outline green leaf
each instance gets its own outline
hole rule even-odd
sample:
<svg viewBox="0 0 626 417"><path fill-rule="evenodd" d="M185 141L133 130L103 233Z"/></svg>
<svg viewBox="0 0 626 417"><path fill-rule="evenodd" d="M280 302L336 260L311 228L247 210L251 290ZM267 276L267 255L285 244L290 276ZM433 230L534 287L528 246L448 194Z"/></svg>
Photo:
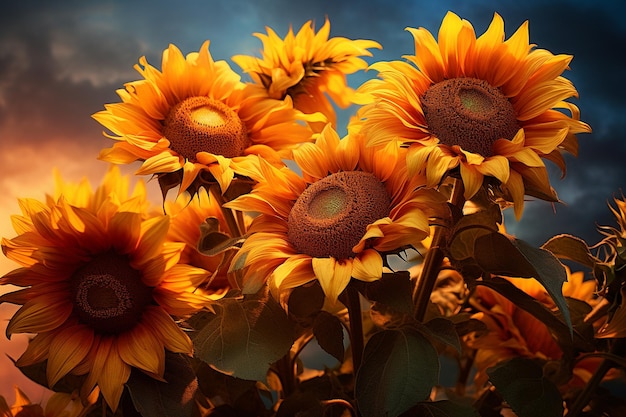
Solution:
<svg viewBox="0 0 626 417"><path fill-rule="evenodd" d="M496 277L483 281L477 282L478 285L486 286L498 292L511 301L518 307L526 311L531 314L546 325L551 331L551 333L565 355L571 355L575 346L577 350L587 351L594 348L591 344L576 331L573 332L573 340L571 334L571 327L567 326L557 315L538 301L503 278Z"/></svg>
<svg viewBox="0 0 626 417"><path fill-rule="evenodd" d="M412 314L414 308L412 298L412 285L410 279L410 275L408 271L400 271L392 273L383 273L381 279L368 283L364 294L367 299L383 305L387 308L399 313Z"/></svg>
<svg viewBox="0 0 626 417"><path fill-rule="evenodd" d="M355 392L358 407L363 417L398 416L418 403L427 399L438 380L439 370L439 364L437 352L428 339L417 331L412 329L395 329L382 331L374 334L369 340L364 350L363 360L356 377Z"/></svg>
<svg viewBox="0 0 626 417"><path fill-rule="evenodd" d="M265 409L256 386L256 382L254 381L239 379L234 377L217 371L204 362L194 357L192 361L192 366L197 377L200 391L210 401L218 403L227 404L235 409L249 410L256 409Z"/></svg>
<svg viewBox="0 0 626 417"><path fill-rule="evenodd" d="M532 278L536 276L537 272L533 264L529 262L512 241L512 239L500 233L495 232L478 236L475 243L473 257L476 262L485 272L496 275L502 275L512 277Z"/></svg>
<svg viewBox="0 0 626 417"><path fill-rule="evenodd" d="M462 216L455 225L451 235L449 247L450 256L457 261L461 261L473 257L474 251L474 246L477 238L483 235L493 233L498 231L497 223L502 223L502 216L500 208L496 205L492 205L486 210L482 210L468 215Z"/></svg>
<svg viewBox="0 0 626 417"><path fill-rule="evenodd" d="M135 408L142 416L151 417L175 417L192 416L195 409L194 395L198 387L198 382L191 367L190 358L180 354L166 352L164 380L168 382L159 381L138 370L134 369L126 384L130 397Z"/></svg>
<svg viewBox="0 0 626 417"><path fill-rule="evenodd" d="M224 252L234 247L245 240L245 236L233 238L226 234L219 231L219 222L217 218L213 217L208 217L200 227L201 234L197 246L198 251L203 254L209 256L214 256Z"/></svg>
<svg viewBox="0 0 626 417"><path fill-rule="evenodd" d="M344 345L344 329L342 324L338 317L325 311L320 311L316 317L313 324L313 333L320 347L325 351L335 358L341 363L343 362L345 350Z"/></svg>
<svg viewBox="0 0 626 417"><path fill-rule="evenodd" d="M325 297L324 293L319 283L316 279L313 283L297 287L292 290L289 296L288 303L288 308L289 314L298 318L301 319L313 317L323 308Z"/></svg>
<svg viewBox="0 0 626 417"><path fill-rule="evenodd" d="M566 323L572 333L572 324L566 300L562 292L563 283L567 281L567 273L563 265L552 253L544 249L536 248L521 240L508 237L498 232L477 237L474 256L476 261L485 272L498 275L503 275L511 277L534 278L543 285L561 312Z"/></svg>
<svg viewBox="0 0 626 417"><path fill-rule="evenodd" d="M430 337L435 339L455 349L460 355L462 348L455 324L451 320L441 317L436 317L425 323L424 327Z"/></svg>
<svg viewBox="0 0 626 417"><path fill-rule="evenodd" d="M443 401L427 402L421 402L416 408L416 415L423 417L479 417L479 413L473 407L457 403L447 400L441 400Z"/></svg>
<svg viewBox="0 0 626 417"><path fill-rule="evenodd" d="M520 417L563 417L563 400L558 389L553 383L543 376L542 366L530 359L524 358L515 358L486 370L490 380L516 414Z"/></svg>
<svg viewBox="0 0 626 417"><path fill-rule="evenodd" d="M567 280L567 273L565 268L561 262L550 252L540 248L536 248L521 240L515 239L513 242L526 259L534 266L538 274L533 277L540 282L547 291L559 309L566 323L570 329L570 333L574 331L567 302L562 292L563 285Z"/></svg>
<svg viewBox="0 0 626 417"><path fill-rule="evenodd" d="M215 314L208 313L205 321L192 336L197 357L220 371L242 379L265 381L266 374L271 364L286 354L293 344L295 337L294 327L284 311L276 301L265 292L261 296L256 295L239 299L221 299L214 303Z"/></svg>
<svg viewBox="0 0 626 417"><path fill-rule="evenodd" d="M562 234L553 237L543 244L542 248L551 252L558 258L571 260L588 267L593 268L599 261L596 257L592 255L585 241L577 237L571 235Z"/></svg>

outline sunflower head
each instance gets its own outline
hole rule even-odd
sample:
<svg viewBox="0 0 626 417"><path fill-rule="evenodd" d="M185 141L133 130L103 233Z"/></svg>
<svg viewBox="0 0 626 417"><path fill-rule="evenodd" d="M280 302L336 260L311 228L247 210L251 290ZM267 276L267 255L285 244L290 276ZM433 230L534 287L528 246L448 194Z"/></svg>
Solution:
<svg viewBox="0 0 626 417"><path fill-rule="evenodd" d="M122 102L107 105L93 117L112 133L110 137L118 141L112 147L101 151L99 158L119 165L141 160L142 164L137 173L157 176L163 193L173 188L194 193L201 187L217 183L225 193L235 178L240 177L234 163L243 161L248 154L258 154L279 165L282 158L289 158L291 149L302 142L309 141L312 133L304 121L306 117L293 108L291 101L273 99L253 85L245 85L225 61L214 61L209 52L207 40L198 51L185 56L173 45L163 52L162 69L158 69L149 64L144 56L135 67L143 78L126 84L124 89L117 90Z"/></svg>
<svg viewBox="0 0 626 417"><path fill-rule="evenodd" d="M174 320L203 308L210 300L193 291L208 275L208 271L179 262L185 243L166 241L170 222L169 216L146 210L145 188L142 184L130 193L127 178L121 176L117 167L112 167L101 186L93 191L86 181L79 184L66 184L59 177L57 191L44 202L28 199L21 200L22 215L12 217L17 237L2 240L2 248L6 256L23 266L0 278L0 285L9 284L23 288L3 295L0 300L21 306L8 323L6 334L23 333L36 334L16 364L20 367L45 363L47 382L50 388L67 375L77 375L82 382L81 395L84 401L98 387L111 409L116 410L131 368L137 368L157 378L162 378L165 364L165 350L188 354L192 353L192 343Z"/></svg>
<svg viewBox="0 0 626 417"><path fill-rule="evenodd" d="M332 127L327 126L318 137L315 144L305 144L294 151L294 159L303 172L301 177L290 170L274 168L260 160L257 170L248 174L258 182L252 192L226 205L239 210L257 211L261 214L252 221L247 239L233 261L234 269L242 271L244 292L255 292L269 279L270 288L279 296L280 292L317 280L330 301L334 302L352 278L365 281L377 280L383 275L383 255L417 245L429 232L429 213L444 202L442 197L432 189L419 189L425 179L418 176L408 179L404 151L394 143L379 147L367 147L363 136L356 132L341 140Z"/></svg>
<svg viewBox="0 0 626 417"><path fill-rule="evenodd" d="M204 189L200 189L196 195L183 194L173 201L169 200L164 203L165 212L171 216L171 224L168 234L168 240L185 243L185 247L181 255L181 262L204 269L210 273L197 290L201 292L212 299L222 298L228 290L234 287L227 275L229 263L234 253L235 247L215 248L230 239L236 238L230 228L220 204ZM243 214L242 231L245 235L245 229L250 222L249 216Z"/></svg>
<svg viewBox="0 0 626 417"><path fill-rule="evenodd" d="M559 201L550 184L543 158L555 162L565 173L564 151L577 154L576 134L590 131L589 126L579 120L579 108L565 100L578 97L573 84L561 75L567 69L572 57L568 55L554 55L529 43L528 24L524 23L512 36L505 40L503 19L496 13L486 32L477 38L471 23L450 12L444 18L437 39L426 29L406 29L414 36L415 54L405 56L406 61L380 62L371 67L379 72L379 78L367 81L357 90L373 99L359 111L363 131L375 145L396 139L408 147L408 165L410 173L426 174L428 186L437 186L448 174L462 178L467 199L473 197L482 186L490 185L494 194L514 203L517 218L522 215L524 194L551 201Z"/></svg>
<svg viewBox="0 0 626 417"><path fill-rule="evenodd" d="M255 34L263 43L262 58L257 58L244 55L233 56L233 60L274 98L283 99L288 96L293 99L295 107L306 113L321 112L334 127L337 120L334 109L326 94L338 107L345 108L355 101L355 91L347 86L346 75L367 68L367 62L361 57L373 55L368 49L382 47L377 42L369 40L352 40L342 37L330 37L330 23L327 18L321 29L316 33L312 21L306 22L296 34L291 27L283 40L271 28L267 28L267 34Z"/></svg>

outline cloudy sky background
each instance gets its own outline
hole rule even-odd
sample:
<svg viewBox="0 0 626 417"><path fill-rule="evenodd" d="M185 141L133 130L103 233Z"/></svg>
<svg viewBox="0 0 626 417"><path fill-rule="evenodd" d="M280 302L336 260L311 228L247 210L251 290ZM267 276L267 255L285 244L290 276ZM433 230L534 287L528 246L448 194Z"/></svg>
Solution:
<svg viewBox="0 0 626 417"><path fill-rule="evenodd" d="M52 170L57 167L65 179L76 180L87 175L95 186L106 170L106 164L95 159L101 148L111 146L112 141L101 136L102 128L90 116L103 108L103 104L118 101L115 89L139 77L132 67L143 54L151 64L160 67L161 52L172 42L185 53L197 50L205 39L211 39L210 50L215 59L229 60L235 54L258 54L262 44L251 33L264 31L269 25L283 37L291 24L296 30L308 20L314 20L318 29L327 15L331 22L331 36L376 40L383 45L383 50L374 50L374 60L393 60L414 52L412 38L404 27L425 27L435 34L447 10L451 10L473 23L477 34L483 33L496 11L504 17L507 38L526 20L530 20L530 41L554 53L574 54L571 70L564 75L575 83L581 98L574 102L581 108L582 118L593 127L593 134L579 135L580 154L578 158L568 158L568 174L562 181L555 171L552 183L564 204L551 205L540 201L528 202L521 222L507 221L507 230L537 246L556 233L571 233L593 243L599 240L595 224L615 224L606 204L626 186L625 96L626 38L625 4L616 0L603 2L527 0L473 1L368 0L364 1L321 0L304 2L292 0L261 1L217 0L171 2L163 0L141 1L25 1L4 2L0 9L0 235L9 238L15 236L10 224L10 215L18 212L17 197L42 198L53 187ZM18 383L36 403L47 396L43 390L29 383L14 370L6 355L16 358L26 346L26 336L16 334L10 343L0 338L0 394L13 402L11 384ZM5 321L16 309L10 305L0 305L0 332L4 333ZM17 266L0 256L0 276ZM354 88L373 74L362 74L348 78ZM350 113L344 113L338 126L341 130ZM150 185L158 204L156 184ZM125 168L129 173L138 166Z"/></svg>

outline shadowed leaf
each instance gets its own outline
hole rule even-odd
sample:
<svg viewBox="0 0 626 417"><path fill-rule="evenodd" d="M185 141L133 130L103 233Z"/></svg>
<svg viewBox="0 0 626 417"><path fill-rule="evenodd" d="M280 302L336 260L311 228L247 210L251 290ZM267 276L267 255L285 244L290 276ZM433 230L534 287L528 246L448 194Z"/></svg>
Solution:
<svg viewBox="0 0 626 417"><path fill-rule="evenodd" d="M316 317L313 324L313 333L320 347L335 358L341 363L344 359L343 326L338 318L334 315L325 311L320 311Z"/></svg>
<svg viewBox="0 0 626 417"><path fill-rule="evenodd" d="M490 380L514 411L520 417L561 417L563 413L563 401L557 387L543 375L542 367L533 360L524 358L516 358L491 368L487 369Z"/></svg>
<svg viewBox="0 0 626 417"><path fill-rule="evenodd" d="M479 417L477 410L470 406L456 403L448 400L442 400L444 401L424 402L419 404L416 408L416 415L423 417Z"/></svg>
<svg viewBox="0 0 626 417"><path fill-rule="evenodd" d="M197 246L198 251L207 256L214 256L232 248L245 240L245 236L232 238L228 235L219 231L219 221L213 217L209 217L200 226L201 234Z"/></svg>
<svg viewBox="0 0 626 417"><path fill-rule="evenodd" d="M455 324L451 320L440 317L436 317L425 323L424 327L430 337L453 348L458 352L461 353L461 345Z"/></svg>
<svg viewBox="0 0 626 417"><path fill-rule="evenodd" d="M572 332L572 324L566 300L562 292L562 286L567 280L567 273L564 267L552 253L544 249L536 248L521 240L508 237L499 233L493 233L478 237L476 241L474 258L479 266L486 272L497 275L502 275L510 277L534 278L543 285L559 309L568 327Z"/></svg>
<svg viewBox="0 0 626 417"><path fill-rule="evenodd" d="M143 417L180 417L193 415L195 405L194 396L199 384L191 366L190 358L183 355L167 352L166 357L164 378L166 382L159 381L135 369L126 384L130 397L135 408Z"/></svg>
<svg viewBox="0 0 626 417"><path fill-rule="evenodd" d="M266 293L260 296L252 296L239 299L221 299L214 304L215 314L208 314L201 327L197 327L192 336L197 357L221 372L243 379L264 381L270 365L288 352L294 342L294 329L285 312L275 300Z"/></svg>
<svg viewBox="0 0 626 417"><path fill-rule="evenodd" d="M588 246L584 240L574 236L562 234L553 237L543 244L542 248L551 252L558 258L571 260L583 265L593 268L595 264L599 262L597 258L591 254Z"/></svg>
<svg viewBox="0 0 626 417"><path fill-rule="evenodd" d="M398 416L421 401L425 401L429 396L433 386L437 383L439 371L439 362L436 350L427 338L415 330L407 329L382 330L372 336L365 347L362 364L357 373L355 391L358 407L363 417Z"/></svg>

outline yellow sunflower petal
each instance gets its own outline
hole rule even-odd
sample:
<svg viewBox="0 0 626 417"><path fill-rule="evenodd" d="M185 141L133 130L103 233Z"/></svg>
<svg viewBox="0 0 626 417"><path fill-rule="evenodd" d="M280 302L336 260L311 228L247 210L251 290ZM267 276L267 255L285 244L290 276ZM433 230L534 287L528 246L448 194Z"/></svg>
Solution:
<svg viewBox="0 0 626 417"><path fill-rule="evenodd" d="M191 354L193 350L192 342L189 338L167 313L160 308L149 308L144 314L146 322L154 324L149 326L150 331L154 333L158 340L162 342L166 349L172 352L179 353Z"/></svg>
<svg viewBox="0 0 626 417"><path fill-rule="evenodd" d="M346 260L338 261L333 258L312 258L312 265L314 273L318 280L328 300L332 303L336 302L339 296L347 286L351 278L353 260Z"/></svg>
<svg viewBox="0 0 626 417"><path fill-rule="evenodd" d="M165 362L165 354L162 342L156 338L150 330L142 323L138 323L132 330L120 334L117 339L117 345L120 357L124 362L130 366L138 368L157 375L163 375Z"/></svg>
<svg viewBox="0 0 626 417"><path fill-rule="evenodd" d="M352 276L356 279L368 282L380 279L382 277L383 269L383 260L381 255L376 250L367 249L359 254L359 256L355 257L353 261L352 272Z"/></svg>
<svg viewBox="0 0 626 417"><path fill-rule="evenodd" d="M273 272L271 278L272 279L271 286L273 286L280 290L290 288L294 288L312 281L315 277L311 264L312 262L311 258L307 256L293 256L277 267Z"/></svg>
<svg viewBox="0 0 626 417"><path fill-rule="evenodd" d="M62 378L74 369L83 360L90 350L94 337L94 332L82 325L76 325L64 329L57 334L55 336L50 343L50 353L48 357L47 370L47 375L48 385L52 387Z"/></svg>
<svg viewBox="0 0 626 417"><path fill-rule="evenodd" d="M29 301L20 308L11 319L7 327L6 332L8 337L14 333L43 333L54 329L60 326L70 315L72 311L72 305L67 302L68 294L58 293L47 294L41 295Z"/></svg>
<svg viewBox="0 0 626 417"><path fill-rule="evenodd" d="M98 380L98 385L104 398L109 406L114 412L117 410L125 384L130 376L131 368L121 359L118 348L116 343L113 343L109 351Z"/></svg>

